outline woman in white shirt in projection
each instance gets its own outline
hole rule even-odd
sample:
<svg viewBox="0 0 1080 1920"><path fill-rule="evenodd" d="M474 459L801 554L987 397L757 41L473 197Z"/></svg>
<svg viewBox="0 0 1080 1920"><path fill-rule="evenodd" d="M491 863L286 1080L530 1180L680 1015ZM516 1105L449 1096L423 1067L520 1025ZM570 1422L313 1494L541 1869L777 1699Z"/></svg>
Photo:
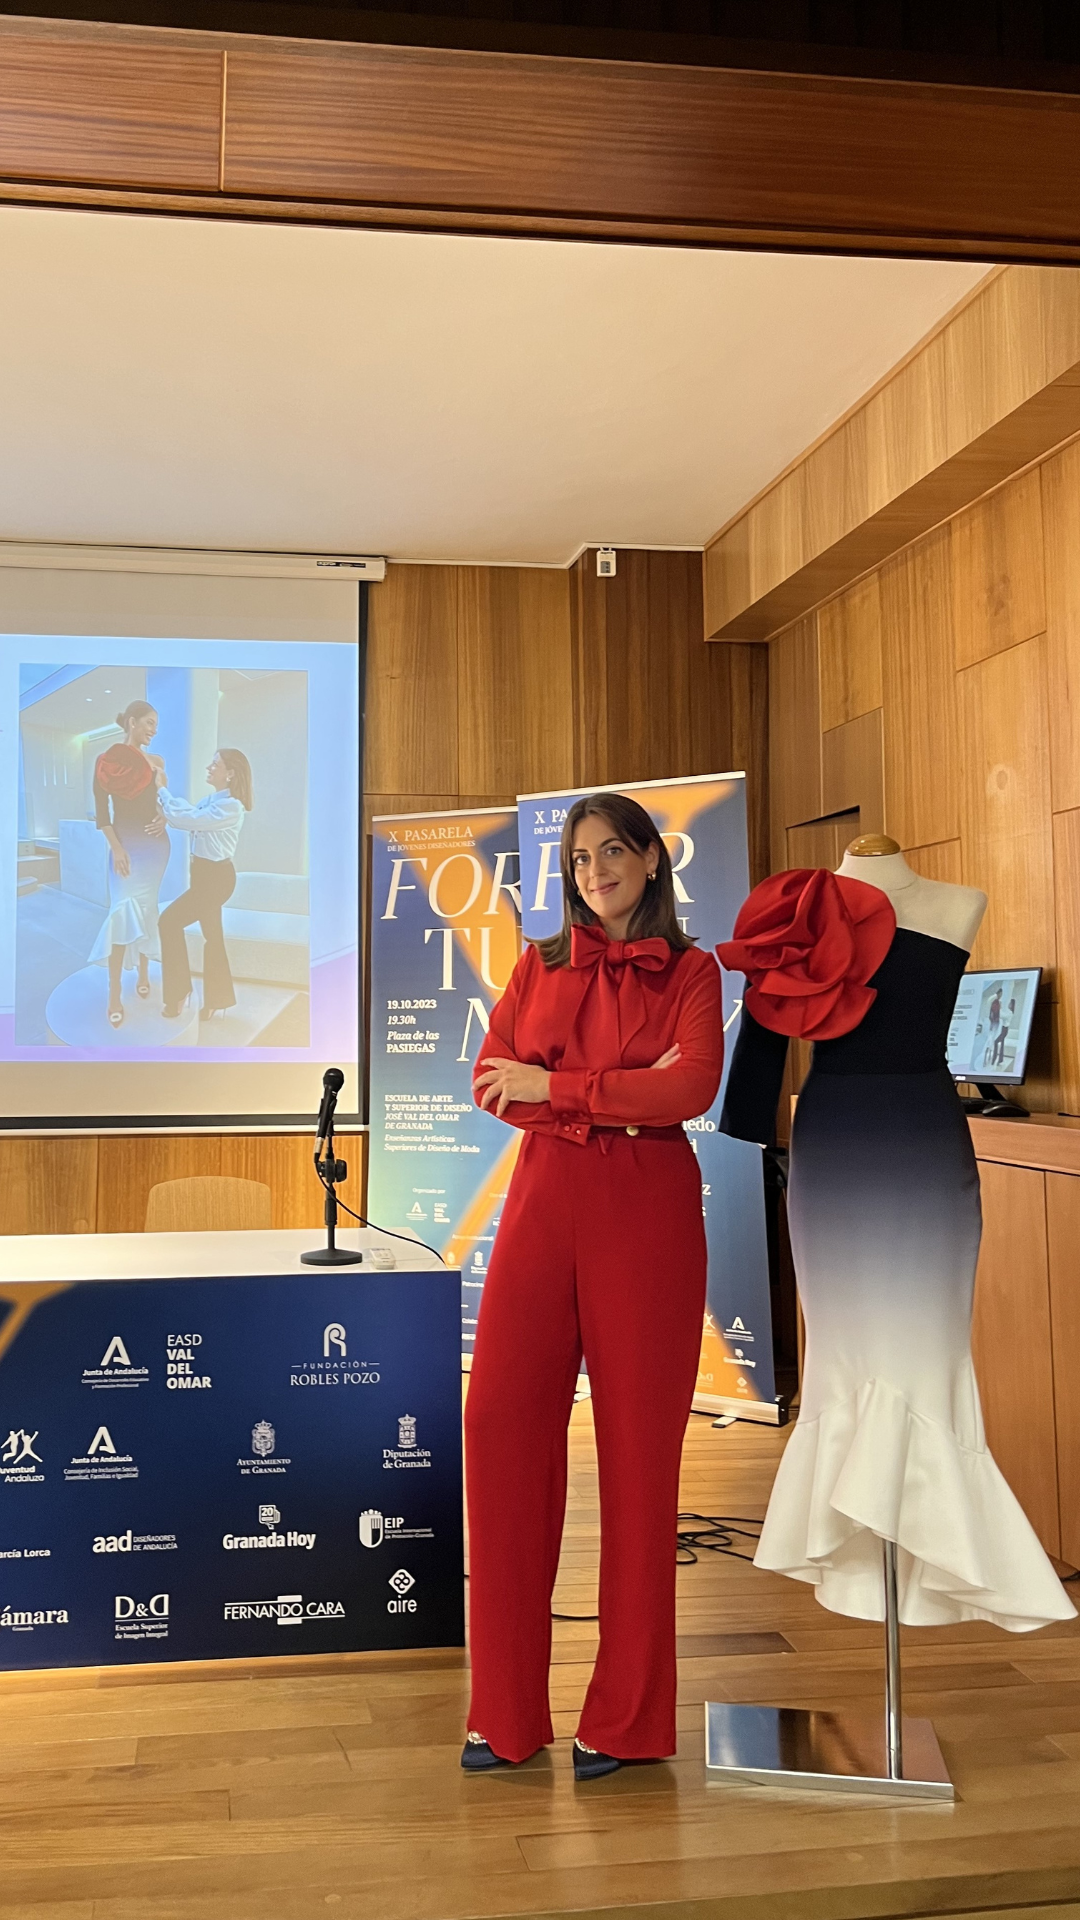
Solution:
<svg viewBox="0 0 1080 1920"><path fill-rule="evenodd" d="M233 859L245 815L253 806L251 766L241 750L225 747L218 750L207 769L207 781L213 791L197 805L171 794L160 771L156 773L159 806L168 825L192 834L189 888L161 913L159 924L164 1018L179 1018L193 989L184 929L198 920L204 937L202 1021L237 1003L223 932L222 909L237 884Z"/></svg>

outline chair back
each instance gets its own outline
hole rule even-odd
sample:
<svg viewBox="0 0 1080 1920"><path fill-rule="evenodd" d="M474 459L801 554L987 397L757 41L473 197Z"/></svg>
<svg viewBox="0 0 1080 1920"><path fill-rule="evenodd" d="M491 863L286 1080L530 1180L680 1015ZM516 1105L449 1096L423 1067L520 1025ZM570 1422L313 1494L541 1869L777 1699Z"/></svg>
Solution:
<svg viewBox="0 0 1080 1920"><path fill-rule="evenodd" d="M269 1229L272 1225L270 1187L260 1182L231 1176L194 1176L166 1181L154 1186L149 1193L145 1225L146 1232L225 1231L251 1229Z"/></svg>

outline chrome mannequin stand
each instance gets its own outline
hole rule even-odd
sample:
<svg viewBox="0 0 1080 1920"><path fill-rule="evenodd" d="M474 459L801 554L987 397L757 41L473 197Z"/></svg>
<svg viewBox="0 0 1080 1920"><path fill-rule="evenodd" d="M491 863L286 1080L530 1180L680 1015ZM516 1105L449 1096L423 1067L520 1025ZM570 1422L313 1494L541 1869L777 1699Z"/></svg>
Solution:
<svg viewBox="0 0 1080 1920"><path fill-rule="evenodd" d="M884 1544L886 1687L884 1720L849 1714L712 1702L706 1703L706 1766L714 1776L810 1790L827 1790L951 1801L956 1797L930 1720L902 1718L896 1543L887 1540Z"/></svg>

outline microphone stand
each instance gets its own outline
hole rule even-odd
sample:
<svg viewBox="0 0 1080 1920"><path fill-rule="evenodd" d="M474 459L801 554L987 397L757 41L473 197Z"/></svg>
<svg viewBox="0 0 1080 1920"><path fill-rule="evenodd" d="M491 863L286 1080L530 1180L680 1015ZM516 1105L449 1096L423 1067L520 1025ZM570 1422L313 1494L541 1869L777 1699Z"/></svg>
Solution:
<svg viewBox="0 0 1080 1920"><path fill-rule="evenodd" d="M340 1266L363 1263L363 1253L339 1248L336 1244L336 1232L338 1217L338 1204L335 1186L347 1177L347 1163L336 1157L333 1134L333 1110L337 1100L335 1095L325 1122L325 1133L321 1143L324 1147L324 1157L320 1158L318 1145L313 1160L321 1182L325 1188L324 1220L327 1232L327 1243L324 1247L302 1253L300 1259L302 1263L317 1266Z"/></svg>

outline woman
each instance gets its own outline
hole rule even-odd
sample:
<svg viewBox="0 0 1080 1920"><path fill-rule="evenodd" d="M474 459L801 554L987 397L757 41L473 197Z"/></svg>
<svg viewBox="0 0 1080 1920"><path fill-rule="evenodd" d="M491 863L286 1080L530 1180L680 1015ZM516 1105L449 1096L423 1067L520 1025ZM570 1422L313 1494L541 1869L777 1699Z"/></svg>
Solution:
<svg viewBox="0 0 1080 1920"><path fill-rule="evenodd" d="M89 957L91 962L108 961L109 977L108 1019L114 1029L123 1025L122 971L136 957L138 970L136 992L144 999L149 996L148 958L155 944L158 922L158 893L170 853L167 835L158 808L154 781L165 774L162 760L146 751L157 730L158 714L148 702L136 699L117 715L116 721L125 738L103 752L95 764L93 787L97 825L109 843L109 912Z"/></svg>
<svg viewBox="0 0 1080 1920"><path fill-rule="evenodd" d="M160 919L163 1017L179 1018L193 989L184 930L198 920L204 937L202 1021L235 1004L236 997L223 935L222 908L235 890L236 876L233 859L245 813L251 811L253 801L251 767L245 755L236 748L220 748L207 768L207 781L212 790L204 800L194 805L169 793L163 771L158 777L158 801L167 824L193 834L189 889L166 908Z"/></svg>
<svg viewBox="0 0 1080 1920"><path fill-rule="evenodd" d="M470 1537L472 1700L462 1766L473 1771L522 1761L553 1738L548 1702L550 1612L565 1506L567 1429L581 1358L589 1370L597 1440L601 1511L600 1648L573 1749L575 1777L594 1778L629 1760L658 1759L675 1751L675 1543L680 1455L697 1371L704 1312L706 1260L700 1176L682 1123L708 1109L719 1087L723 1047L720 972L678 927L669 855L651 817L628 796L601 792L573 804L561 840L564 924L557 937L527 947L492 1018L475 1082L479 1104L525 1132L485 1283L465 1417Z"/></svg>

